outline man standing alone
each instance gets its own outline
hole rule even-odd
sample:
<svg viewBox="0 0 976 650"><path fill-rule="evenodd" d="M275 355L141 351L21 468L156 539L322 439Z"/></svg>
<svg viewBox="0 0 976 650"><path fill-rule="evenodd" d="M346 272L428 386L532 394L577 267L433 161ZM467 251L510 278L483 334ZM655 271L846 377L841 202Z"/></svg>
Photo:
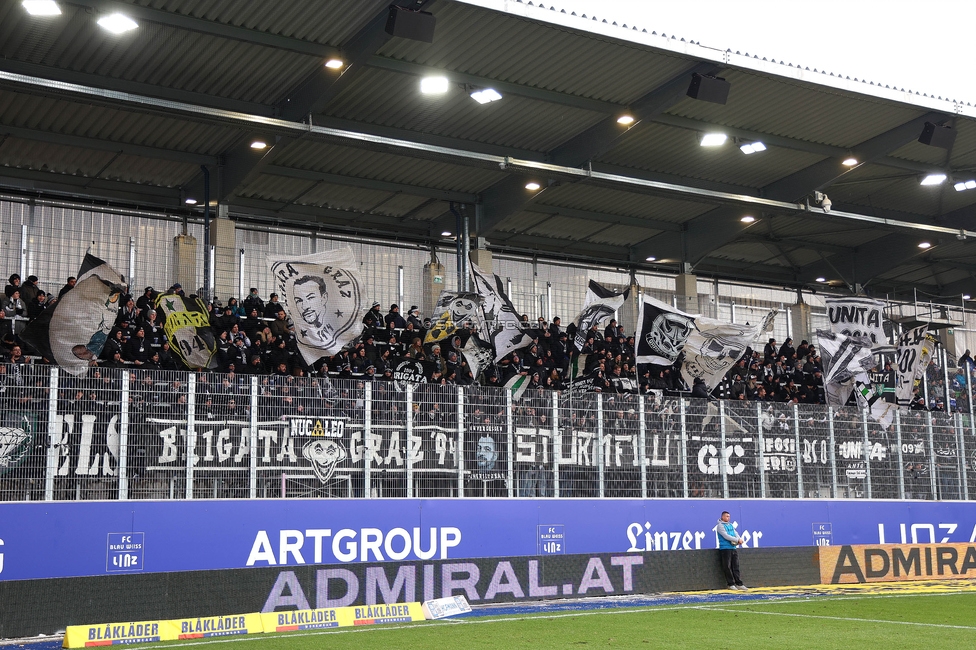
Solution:
<svg viewBox="0 0 976 650"><path fill-rule="evenodd" d="M742 538L738 536L730 520L730 515L729 511L723 511L717 525L716 529L719 539L719 550L722 567L729 589L738 590L747 590L741 579L738 560L737 547L743 543Z"/></svg>

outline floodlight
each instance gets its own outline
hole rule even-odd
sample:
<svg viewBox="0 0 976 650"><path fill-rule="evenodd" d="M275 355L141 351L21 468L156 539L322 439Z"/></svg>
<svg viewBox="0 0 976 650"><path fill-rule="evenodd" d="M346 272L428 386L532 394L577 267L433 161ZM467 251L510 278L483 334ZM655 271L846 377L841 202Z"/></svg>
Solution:
<svg viewBox="0 0 976 650"><path fill-rule="evenodd" d="M185 199L185 204L190 205L192 206L197 204L197 200L193 198L189 198Z"/></svg>
<svg viewBox="0 0 976 650"><path fill-rule="evenodd" d="M745 215L739 220L743 223L752 223L756 220L754 216L750 215Z"/></svg>
<svg viewBox="0 0 976 650"><path fill-rule="evenodd" d="M700 143L701 147L715 147L723 145L727 139L727 135L723 133L707 133L702 136Z"/></svg>
<svg viewBox="0 0 976 650"><path fill-rule="evenodd" d="M325 63L325 67L332 69L340 69L344 66L344 62L340 59L336 58L331 58Z"/></svg>
<svg viewBox="0 0 976 650"><path fill-rule="evenodd" d="M825 283L826 281L827 280L823 277L817 277L815 281L819 283Z"/></svg>
<svg viewBox="0 0 976 650"><path fill-rule="evenodd" d="M930 248L932 244L929 242L920 242L917 246L921 249L926 249Z"/></svg>
<svg viewBox="0 0 976 650"><path fill-rule="evenodd" d="M745 143L740 145L740 149L744 154L748 155L766 150L766 146L760 141L749 143Z"/></svg>
<svg viewBox="0 0 976 650"><path fill-rule="evenodd" d="M136 29L139 25L130 18L120 13L113 13L98 19L97 24L108 31L117 35Z"/></svg>
<svg viewBox="0 0 976 650"><path fill-rule="evenodd" d="M502 99L502 95L491 87L470 92L470 96L480 104L484 104L494 102Z"/></svg>
<svg viewBox="0 0 976 650"><path fill-rule="evenodd" d="M23 0L22 5L27 12L33 16L46 17L59 15L62 13L59 7L54 0Z"/></svg>
<svg viewBox="0 0 976 650"><path fill-rule="evenodd" d="M851 167L855 166L858 164L858 160L856 158L852 157L848 157L842 161L843 166Z"/></svg>
<svg viewBox="0 0 976 650"><path fill-rule="evenodd" d="M442 94L447 92L449 86L449 82L447 78L443 76L437 76L435 77L426 77L421 80L420 90L424 94Z"/></svg>
<svg viewBox="0 0 976 650"><path fill-rule="evenodd" d="M256 150L262 150L268 147L266 142L260 140L256 140L251 142L250 147Z"/></svg>
<svg viewBox="0 0 976 650"><path fill-rule="evenodd" d="M620 125L628 126L634 123L635 119L632 115L626 114L617 118L617 123L622 124Z"/></svg>
<svg viewBox="0 0 976 650"><path fill-rule="evenodd" d="M941 184L947 180L947 175L940 173L932 173L934 174L929 174L920 180L920 185L925 186L933 186Z"/></svg>
<svg viewBox="0 0 976 650"><path fill-rule="evenodd" d="M542 186L538 183L533 181L526 184L525 187L528 190L532 191L536 191L540 189L541 187Z"/></svg>
<svg viewBox="0 0 976 650"><path fill-rule="evenodd" d="M648 256L646 259L646 261L651 262L653 262L657 260L658 259L654 256Z"/></svg>

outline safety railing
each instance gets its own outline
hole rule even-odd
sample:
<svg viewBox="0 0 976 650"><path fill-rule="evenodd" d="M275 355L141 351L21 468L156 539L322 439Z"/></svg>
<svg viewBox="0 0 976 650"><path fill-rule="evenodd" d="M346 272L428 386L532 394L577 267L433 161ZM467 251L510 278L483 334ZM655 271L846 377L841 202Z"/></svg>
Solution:
<svg viewBox="0 0 976 650"><path fill-rule="evenodd" d="M806 498L967 500L976 494L976 430L968 414L901 410L886 430L858 409L762 402L692 400L658 393L643 395L529 390L516 402L508 392L494 388L265 375L246 375L96 368L77 378L49 365L0 364L0 501L132 500L137 499L475 497L640 498Z"/></svg>

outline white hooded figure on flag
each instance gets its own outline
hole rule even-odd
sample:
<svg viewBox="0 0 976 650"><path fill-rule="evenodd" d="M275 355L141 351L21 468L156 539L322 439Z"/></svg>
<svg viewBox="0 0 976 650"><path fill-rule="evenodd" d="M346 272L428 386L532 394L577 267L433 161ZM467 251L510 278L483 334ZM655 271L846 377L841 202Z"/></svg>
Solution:
<svg viewBox="0 0 976 650"><path fill-rule="evenodd" d="M46 310L29 324L21 334L21 338L40 353L70 374L77 376L85 373L92 360L96 359L102 350L117 316L120 296L127 288L120 274L104 261L90 254L86 254L74 289L68 292L50 309Z"/></svg>
<svg viewBox="0 0 976 650"><path fill-rule="evenodd" d="M528 334L526 325L520 319L515 309L502 287L502 282L498 276L484 272L473 262L470 267L476 291L481 296L484 315L491 342L495 349L495 359L496 363L513 351L529 346L533 339Z"/></svg>
<svg viewBox="0 0 976 650"><path fill-rule="evenodd" d="M824 368L823 382L828 405L843 408L854 389L854 383L859 382L867 385L871 384L868 373L876 365L871 349L872 341L866 337L850 337L825 330L817 329L817 336Z"/></svg>
<svg viewBox="0 0 976 650"><path fill-rule="evenodd" d="M734 324L699 316L694 322L694 330L686 339L683 349L685 356L681 368L681 375L688 386L693 386L695 378L701 378L710 391L714 390L726 373L732 367L770 323L776 312L771 312L762 322L755 326Z"/></svg>
<svg viewBox="0 0 976 650"><path fill-rule="evenodd" d="M286 259L268 256L268 263L284 308L294 324L298 346L306 362L311 364L322 357L336 354L360 334L363 305L364 287L358 271L358 266L351 249L345 248Z"/></svg>
<svg viewBox="0 0 976 650"><path fill-rule="evenodd" d="M607 318L612 317L628 298L629 288L620 293L607 288L590 279L582 311L575 320L576 330L573 342L577 350L582 350L586 342L586 334L591 328Z"/></svg>

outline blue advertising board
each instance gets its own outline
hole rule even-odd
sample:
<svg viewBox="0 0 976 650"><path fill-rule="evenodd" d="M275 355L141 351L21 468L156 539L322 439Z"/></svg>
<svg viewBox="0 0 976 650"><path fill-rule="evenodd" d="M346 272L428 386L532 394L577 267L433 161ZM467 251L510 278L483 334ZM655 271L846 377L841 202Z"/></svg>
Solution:
<svg viewBox="0 0 976 650"><path fill-rule="evenodd" d="M729 510L746 548L903 542L918 543L972 542L976 536L976 503L950 502L823 500L754 500L422 499L357 500L325 499L317 500L256 500L0 503L0 581L100 575L117 571L163 572L320 564L520 556L562 553L614 553L717 548L714 528L722 510Z"/></svg>

